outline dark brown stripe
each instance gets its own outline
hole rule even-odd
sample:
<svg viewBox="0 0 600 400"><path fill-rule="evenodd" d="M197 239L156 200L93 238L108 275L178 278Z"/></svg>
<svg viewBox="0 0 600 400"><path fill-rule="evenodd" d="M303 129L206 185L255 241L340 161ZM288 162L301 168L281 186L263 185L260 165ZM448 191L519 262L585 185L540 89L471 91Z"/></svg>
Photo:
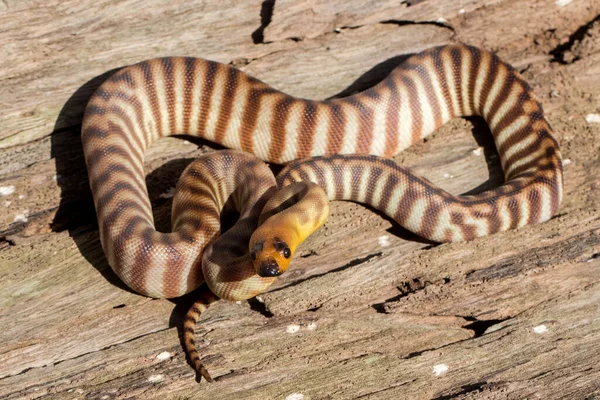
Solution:
<svg viewBox="0 0 600 400"><path fill-rule="evenodd" d="M327 140L326 154L335 154L340 152L342 148L346 126L346 121L345 114L341 105L334 100L334 101L327 103L326 109L329 117L329 134Z"/></svg>
<svg viewBox="0 0 600 400"><path fill-rule="evenodd" d="M108 131L102 128L95 126L88 126L83 130L82 135L82 141L85 148L89 144L88 142L93 139L100 140L106 139L110 133Z"/></svg>
<svg viewBox="0 0 600 400"><path fill-rule="evenodd" d="M350 183L351 187L350 188L351 196L350 200L355 201L361 201L359 195L361 188L360 186L363 174L365 173L365 168L361 165L354 164L350 166L351 179Z"/></svg>
<svg viewBox="0 0 600 400"><path fill-rule="evenodd" d="M462 66L464 62L463 55L463 50L452 46L449 50L449 57L451 62L451 66L452 78L454 83L454 87L456 92L457 103L458 109L453 110L453 116L465 115L464 98L463 100L462 87L463 84L462 79ZM448 92L448 99L452 99L451 98ZM443 64L445 59L442 59Z"/></svg>
<svg viewBox="0 0 600 400"><path fill-rule="evenodd" d="M227 129L232 117L231 117L236 92L239 85L238 81L239 79L239 72L232 68L228 68L227 73L226 85L221 98L220 107L216 125L216 133L214 141L219 144L223 144Z"/></svg>
<svg viewBox="0 0 600 400"><path fill-rule="evenodd" d="M544 179L549 179L546 177L551 176L553 180L558 175L562 175L562 167L559 162L561 161L549 159L546 157L540 156L526 163L511 171L510 178L511 179L530 177L538 175L540 177Z"/></svg>
<svg viewBox="0 0 600 400"><path fill-rule="evenodd" d="M191 132L190 119L192 113L193 95L196 84L196 59L189 57L183 58L184 68L184 84L185 86L184 91L183 110L184 114L183 123L184 134L194 135L198 132Z"/></svg>
<svg viewBox="0 0 600 400"><path fill-rule="evenodd" d="M487 218L489 225L489 235L500 231L501 226L502 222L500 216L497 199L485 201L492 207L492 212L487 214Z"/></svg>
<svg viewBox="0 0 600 400"><path fill-rule="evenodd" d="M529 204L529 214L527 223L532 224L537 223L540 217L541 212L542 204L541 205L542 199L539 190L535 188L531 188L527 193L527 200Z"/></svg>
<svg viewBox="0 0 600 400"><path fill-rule="evenodd" d="M397 222L401 225L409 229L409 228L405 226L415 204L417 200L421 199L421 194L419 193L418 186L414 185L408 185L406 189L402 198L401 203L392 217Z"/></svg>
<svg viewBox="0 0 600 400"><path fill-rule="evenodd" d="M523 91L518 95L519 100L508 110L505 113L496 124L496 126L492 133L495 138L501 135L502 131L515 121L518 117L522 116L524 112L523 109L523 97L528 98L529 96L525 90L521 85L519 89ZM511 140L512 134L511 137L507 138L504 143ZM518 83L512 84L514 85Z"/></svg>
<svg viewBox="0 0 600 400"><path fill-rule="evenodd" d="M206 310L206 306L195 303L192 307L192 310L198 314L198 316L203 312ZM195 322L196 323L197 319Z"/></svg>
<svg viewBox="0 0 600 400"><path fill-rule="evenodd" d="M335 163L330 170L333 177L335 191L335 195L334 199L344 200L344 184L343 167L341 167L339 163Z"/></svg>
<svg viewBox="0 0 600 400"><path fill-rule="evenodd" d="M489 60L489 66L487 74L485 77L480 93L474 93L474 96L478 96L478 101L481 108L477 111L487 120L489 120L488 116L483 114L485 106L490 95L491 90L495 84L495 83L499 78L500 80L498 71L499 67L503 67L501 63L497 57L491 54L488 56Z"/></svg>
<svg viewBox="0 0 600 400"><path fill-rule="evenodd" d="M424 210L423 221L421 227L418 234L423 237L427 239L432 239L439 222L439 217L444 207L428 198L428 203L426 209Z"/></svg>
<svg viewBox="0 0 600 400"><path fill-rule="evenodd" d="M513 89L515 84L515 74L508 69L506 79L502 82L502 86L500 90L493 101L489 111L485 117L486 121L493 121L500 108L502 106L506 103L506 99L508 98L510 93ZM494 139L498 136L494 135ZM494 132L491 133L494 134Z"/></svg>
<svg viewBox="0 0 600 400"><path fill-rule="evenodd" d="M132 77L130 72L132 68L128 67L129 68L125 68L118 72L110 78L111 81L120 84L124 84L130 88L135 88L135 83L133 77Z"/></svg>
<svg viewBox="0 0 600 400"><path fill-rule="evenodd" d="M98 97L105 101L107 101L109 100L111 96L111 92L106 90L104 84L97 89L96 90L92 98L93 101L94 99L94 97Z"/></svg>
<svg viewBox="0 0 600 400"><path fill-rule="evenodd" d="M480 113L480 110L475 109L475 96L479 95L479 93L475 93L476 82L478 74L481 68L482 60L482 55L480 50L476 48L471 46L467 46L467 50L468 50L471 56L469 74L469 81L465 83L469 86L468 87L467 92L469 96L467 100L469 105L469 112ZM463 116L465 111L468 111L463 109Z"/></svg>
<svg viewBox="0 0 600 400"><path fill-rule="evenodd" d="M291 107L297 101L289 96L285 96L277 102L273 111L273 115L270 128L271 134L271 142L269 152L269 161L278 162L281 160L284 149L285 149L287 132L286 131L286 125L288 121Z"/></svg>
<svg viewBox="0 0 600 400"><path fill-rule="evenodd" d="M553 176L553 179L549 182L547 182L548 187L547 189L549 192L550 196L551 210L550 215L554 215L557 210L558 210L562 196L562 190L563 190L562 186L559 182L558 178L558 174Z"/></svg>
<svg viewBox="0 0 600 400"><path fill-rule="evenodd" d="M436 129L443 124L440 105L437 99L431 78L431 72L424 66L425 60L429 57L422 56L417 63L408 62L405 66L406 69L412 71L417 75L421 82L426 94L427 100L433 112L435 128ZM435 63L432 58L432 63ZM416 93L414 93L414 94L416 98Z"/></svg>
<svg viewBox="0 0 600 400"><path fill-rule="evenodd" d="M509 229L515 229L518 225L520 218L520 213L519 202L515 196L510 196L510 197L507 202L507 206L509 214L511 219L510 220Z"/></svg>
<svg viewBox="0 0 600 400"><path fill-rule="evenodd" d="M85 114L85 116L88 117L92 115L102 116L106 114L106 108L98 105L90 104L86 107Z"/></svg>
<svg viewBox="0 0 600 400"><path fill-rule="evenodd" d="M137 181L138 176L127 166L122 165L118 163L113 162L110 167L105 170L98 176L94 178L90 181L90 186L93 193L96 193L99 189L99 188L104 186L109 185L116 175L123 175L135 181Z"/></svg>
<svg viewBox="0 0 600 400"><path fill-rule="evenodd" d="M466 223L465 220L465 215L461 212L451 212L451 222L461 231L462 235L462 240L467 241L475 239L477 236L475 227Z"/></svg>
<svg viewBox="0 0 600 400"><path fill-rule="evenodd" d="M162 136L162 115L159 103L158 102L158 96L155 84L154 83L154 72L152 69L152 63L146 62L140 65L140 66L144 76L144 82L143 87L146 92L145 97L149 100L153 118L154 118L157 131L159 137ZM147 144L151 142L150 132L146 132L147 135L146 140Z"/></svg>
<svg viewBox="0 0 600 400"><path fill-rule="evenodd" d="M166 250L163 254L167 255L164 260L166 264L166 268L168 272L164 277L164 286L163 293L165 298L173 298L181 295L180 289L182 280L187 279L184 275L186 263L184 257L179 249L175 240L177 236L170 234L164 234L162 237ZM199 282L195 282L191 287L187 286L189 290L192 290L199 285Z"/></svg>
<svg viewBox="0 0 600 400"><path fill-rule="evenodd" d="M105 170L112 170L113 164L118 165L124 169L129 171L129 164L136 164L133 158L133 154L129 151L118 144L115 143L103 146L97 146L91 151L87 152L86 157L86 161L89 166L97 165L103 162L110 163L110 166ZM118 155L123 159L115 160L111 160L111 158ZM125 162L127 166L122 166L119 162ZM108 172L104 172L104 175Z"/></svg>
<svg viewBox="0 0 600 400"><path fill-rule="evenodd" d="M391 80L385 84L390 92L386 110L385 127L385 146L384 157L390 157L395 154L399 144L399 114L401 105L400 103L399 94L395 83Z"/></svg>
<svg viewBox="0 0 600 400"><path fill-rule="evenodd" d="M374 206L374 198L375 190L377 186L377 182L378 182L384 170L380 167L373 167L370 172L369 179L367 185L368 185L364 202L369 205Z"/></svg>
<svg viewBox="0 0 600 400"><path fill-rule="evenodd" d="M143 199L145 194L146 193L141 192L139 187L135 186L127 181L116 181L118 182L113 182L109 190L105 191L103 195L95 194L97 204L98 204L99 211L104 211L105 206L107 206L114 200L121 198L128 192L135 197Z"/></svg>
<svg viewBox="0 0 600 400"><path fill-rule="evenodd" d="M382 194L380 199L378 199L377 204L374 204L375 207L385 213L387 213L387 209L392 199L392 193L398 186L401 183L399 177L394 173L388 174L388 177L383 185ZM400 203L403 201L400 199Z"/></svg>
<svg viewBox="0 0 600 400"><path fill-rule="evenodd" d="M177 119L175 113L175 81L174 83L175 66L172 58L162 58L160 59L164 80L165 99L167 108L167 116L169 123L169 132L163 133L164 136L176 134L182 132L176 132L176 121Z"/></svg>
<svg viewBox="0 0 600 400"><path fill-rule="evenodd" d="M114 234L113 227L117 224L127 224L119 233L116 237L110 238L113 242L113 248L118 249L124 249L124 244L127 239L131 238L132 233L139 233L141 228L148 227L154 229L152 225L152 216L147 214L138 202L133 200L121 199L115 204L106 207L99 203L97 207L98 212L102 211L104 213L103 217L99 219L99 225L103 235ZM104 241L105 246L109 243Z"/></svg>
<svg viewBox="0 0 600 400"><path fill-rule="evenodd" d="M139 215L128 216L127 224L113 240L114 248L121 249L125 248L127 242L141 226L144 226L148 224L148 220ZM111 224L119 218L119 214L115 214L117 215L111 216L112 220L107 217L104 221L104 225L107 229L111 227Z"/></svg>
<svg viewBox="0 0 600 400"><path fill-rule="evenodd" d="M191 327L187 326L184 326L184 332L192 334L195 333L195 329ZM195 343L194 338L192 337L188 337L188 342L192 344ZM187 316L186 318L188 318Z"/></svg>
<svg viewBox="0 0 600 400"><path fill-rule="evenodd" d="M497 151L500 157L504 159L508 150L513 146L518 143L528 138L532 133L532 129L533 129L531 121L527 121L526 124L513 131L501 144L497 145Z"/></svg>
<svg viewBox="0 0 600 400"><path fill-rule="evenodd" d="M454 110L449 92L448 82L445 71L445 64L444 55L441 50L439 50L433 53L432 58L434 71L432 72L436 75L442 98L437 101L442 102L447 108L450 119L456 116L456 110ZM446 122L445 120L441 120L440 125ZM442 116L441 110L440 112L440 119ZM442 105L440 102L440 109Z"/></svg>
<svg viewBox="0 0 600 400"><path fill-rule="evenodd" d="M142 158L146 147L145 143L142 142L144 136L138 134L139 127L143 126L141 107L138 100L134 98L133 102L137 103L135 107L136 121L132 121L127 112L117 105L113 104L110 109L110 113L118 116L120 120L124 123L128 131L123 133L122 129L115 124L111 123L109 131L114 132L112 127L117 126L116 131L119 131L120 135L119 135L127 144L128 148L132 148L132 144L131 141L133 140L142 153Z"/></svg>
<svg viewBox="0 0 600 400"><path fill-rule="evenodd" d="M193 232L197 232L204 230L208 232L210 231L208 222L217 221L218 223L221 214L214 208L204 205L186 203L185 207L189 209L196 206L203 208L193 211L198 214L189 215L189 212L178 218L177 219L177 229L184 228ZM184 210L178 210L177 210L180 214ZM173 214L175 214L174 210Z"/></svg>
<svg viewBox="0 0 600 400"><path fill-rule="evenodd" d="M140 234L143 244L135 249L137 250L134 255L133 269L137 270L139 273L130 275L132 276L132 284L138 288L148 288L147 280L149 275L152 271L149 269L144 268L141 266L148 266L150 256L153 252L158 247L158 243L151 239L155 231L153 227L148 227Z"/></svg>
<svg viewBox="0 0 600 400"><path fill-rule="evenodd" d="M353 105L358 109L360 125L359 127L357 141L357 146L355 146L355 152L359 154L369 154L372 143L374 139L374 110L370 107L366 107L361 103L357 103ZM380 96L378 92L373 92L369 97L377 103L380 101Z"/></svg>
<svg viewBox="0 0 600 400"><path fill-rule="evenodd" d="M412 135L411 140L411 145L420 142L423 125L423 121L420 101L417 95L417 89L412 79L407 76L403 74L401 77L402 82L406 87L409 93L409 104L411 115L411 131Z"/></svg>
<svg viewBox="0 0 600 400"><path fill-rule="evenodd" d="M201 97L199 102L200 112L198 117L197 124L194 134L201 137L206 137L206 126L208 118L212 105L212 99L215 83L215 77L217 73L219 65L215 62L207 61L205 64L205 73L201 84L203 85L201 92Z"/></svg>
<svg viewBox="0 0 600 400"><path fill-rule="evenodd" d="M135 114L137 122L137 128L132 132L136 133L133 136L136 141L143 144L142 149L146 149L149 142L151 125L151 121L146 120L147 115L144 111L144 108L140 99L140 97L133 95L128 98L127 103L133 107ZM135 65L127 68L132 71L134 70L137 71L137 74L143 74L143 72L139 65ZM115 107L114 103L111 108ZM150 119L154 118L151 115Z"/></svg>
<svg viewBox="0 0 600 400"><path fill-rule="evenodd" d="M311 168L307 165L299 165L296 169L297 172L302 181L310 181L310 178L308 174L305 169L306 168L310 169Z"/></svg>
<svg viewBox="0 0 600 400"><path fill-rule="evenodd" d="M537 134L535 140L527 146L512 154L509 158L505 160L505 168L507 171L517 162L521 160L530 156L540 149L541 144L542 146L543 139ZM522 140L513 144L514 145L523 141L527 139L527 135L523 134ZM514 172L510 172L510 178L515 176ZM540 155L534 158L539 159ZM508 175L506 180L510 179ZM527 163L528 165L531 161Z"/></svg>
<svg viewBox="0 0 600 400"><path fill-rule="evenodd" d="M275 90L268 87L263 83L256 79L250 78L248 81L250 87L241 122L240 143L243 150L250 153L254 153L253 137L257 122L261 104L261 99L264 94L271 94L275 92Z"/></svg>
<svg viewBox="0 0 600 400"><path fill-rule="evenodd" d="M200 197L201 196L195 196L187 198L185 202L178 201L177 204L173 204L173 215L179 214L183 216L177 220L182 223L191 219L197 219L202 220L206 219L210 220L219 219L220 213L215 196L213 195ZM208 200L211 204L206 204Z"/></svg>
<svg viewBox="0 0 600 400"><path fill-rule="evenodd" d="M295 158L305 158L310 156L313 146L313 142L316 134L315 129L317 125L318 111L318 107L314 101L305 100L303 103L304 108L298 134L297 141L298 152Z"/></svg>
<svg viewBox="0 0 600 400"><path fill-rule="evenodd" d="M123 200L120 200L118 206L109 208L111 212L107 209L106 211L102 210L100 221L101 229L107 232L114 226L117 221L121 221L124 218L123 222L127 221L128 225L131 221L131 225L130 229L134 229L143 223L144 225L149 224L149 220L144 216L145 212L139 203L132 200L127 199ZM98 214L100 214L101 204L98 204Z"/></svg>
<svg viewBox="0 0 600 400"><path fill-rule="evenodd" d="M113 144L102 146L97 146L91 151L86 152L86 163L90 166L100 165L102 162L106 162L110 164L110 168L113 168L113 164L117 164L121 162L126 164L125 168L134 172L139 177L144 177L143 161L130 150L132 145L128 136L123 134L119 129L119 139L123 139L125 143L125 147L115 143ZM110 160L111 157L116 155L122 156L118 161L116 160ZM114 133L116 130L112 125L109 130ZM137 176L131 175L135 178Z"/></svg>

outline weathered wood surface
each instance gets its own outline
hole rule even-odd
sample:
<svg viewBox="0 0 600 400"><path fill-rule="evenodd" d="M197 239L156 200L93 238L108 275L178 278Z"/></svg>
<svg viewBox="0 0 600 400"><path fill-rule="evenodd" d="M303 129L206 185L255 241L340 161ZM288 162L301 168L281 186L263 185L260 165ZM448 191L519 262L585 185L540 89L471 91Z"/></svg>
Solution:
<svg viewBox="0 0 600 400"><path fill-rule="evenodd" d="M0 107L0 398L89 399L138 398L283 399L412 398L557 398L600 399L600 125L587 115L600 113L600 3L594 0L342 1L303 0L172 2L130 0L121 2L5 0L0 3ZM177 329L184 305L141 297L124 289L109 268L100 248L78 135L83 107L92 90L115 68L154 56L191 54L233 64L291 94L318 99L361 89L379 79L404 55L436 44L464 41L493 50L520 69L542 101L562 147L565 162L565 199L559 215L547 223L461 244L433 245L421 242L373 212L357 204L335 203L327 225L303 245L302 254L278 284L261 298L265 305L218 302L204 315L198 329L204 360L218 382L198 385L181 351ZM394 158L456 194L499 181L499 170L480 122L456 120L441 129L432 139ZM147 156L148 180L159 227L168 227L170 201L159 196L171 187L189 160L206 150L195 142L167 138L151 148Z"/></svg>

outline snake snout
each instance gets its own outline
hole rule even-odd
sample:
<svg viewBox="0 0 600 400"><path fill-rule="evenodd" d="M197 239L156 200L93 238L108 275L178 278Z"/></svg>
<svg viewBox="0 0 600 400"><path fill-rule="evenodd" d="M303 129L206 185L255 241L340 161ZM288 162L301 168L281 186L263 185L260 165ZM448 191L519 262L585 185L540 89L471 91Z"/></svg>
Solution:
<svg viewBox="0 0 600 400"><path fill-rule="evenodd" d="M276 277L282 274L282 272L277 262L274 259L270 258L261 262L258 271L258 275L262 277Z"/></svg>

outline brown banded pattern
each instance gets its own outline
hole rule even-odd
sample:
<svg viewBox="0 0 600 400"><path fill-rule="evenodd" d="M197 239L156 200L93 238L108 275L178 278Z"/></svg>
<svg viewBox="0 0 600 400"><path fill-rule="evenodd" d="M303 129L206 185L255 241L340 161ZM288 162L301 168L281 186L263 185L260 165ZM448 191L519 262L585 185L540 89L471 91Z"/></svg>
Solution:
<svg viewBox="0 0 600 400"><path fill-rule="evenodd" d="M266 165L250 155L233 151L209 155L189 166L180 179L173 202L172 233L156 232L144 176L144 154L149 145L162 137L178 134L199 136L230 148L246 151L263 160L282 164L306 157L315 158L289 164L278 179L280 185L303 179L318 183L331 199L353 200L376 207L410 230L432 241L460 241L547 220L557 211L562 197L562 162L557 141L530 87L513 68L491 53L464 44L432 48L410 57L379 84L365 91L345 98L318 101L294 98L232 67L203 59L176 57L149 60L121 69L99 87L88 103L82 126L82 141L97 214L102 246L112 268L127 285L142 294L154 297L176 297L195 289L206 279L209 288L220 298L243 299L265 290L274 278L259 278L248 261L248 241L256 227L261 209L276 190L274 177ZM499 188L472 196L453 196L406 169L378 156L391 156L421 140L450 119L463 115L480 115L488 122L507 181ZM219 215L226 200L231 198L242 216L236 225L220 237Z"/></svg>
<svg viewBox="0 0 600 400"><path fill-rule="evenodd" d="M276 90L232 67L205 60L189 58L164 58L147 61L122 69L104 83L90 99L83 122L82 136L91 185L99 218L102 244L111 265L123 280L136 290L147 295L172 297L194 289L182 283L187 279L172 278L167 270L191 271L189 250L184 250L191 237L191 226L208 241L219 228L207 223L199 224L185 207L176 206L173 213L174 229L180 220L187 221L183 233L162 234L155 231L143 171L143 159L146 148L160 137L176 134L197 135L225 146L252 152L263 160L280 163L310 156L360 153L389 156L420 140L444 123L458 115L482 115L490 126L505 174L506 184L501 188L472 197L459 198L444 194L421 178L407 179L413 174L404 168L400 174L407 184L418 181L418 189L389 184L388 169L367 173L378 180L373 182L350 167L340 166L339 171L354 171L325 179L322 183L332 198L347 198L346 193L354 193L353 200L369 202L374 207L384 203L387 210L394 205L407 208L393 213L406 214L399 222L432 240L466 240L500 230L545 220L555 213L562 196L562 175L559 149L541 107L527 84L514 69L490 53L466 45L453 45L434 48L410 57L379 84L368 90L346 98L321 101L298 99ZM341 186L352 175L355 183L369 183L374 191ZM425 217L418 210L433 213L438 229L422 223ZM473 225L474 229L464 227L440 228L454 220ZM195 272L196 278L186 281L201 282L201 272ZM170 267L187 259L187 267ZM300 176L310 178L311 174L301 170ZM330 162L343 163L343 159L334 157ZM454 204L452 211L441 204ZM189 240L180 242L182 234ZM400 198L389 198L395 192Z"/></svg>
<svg viewBox="0 0 600 400"><path fill-rule="evenodd" d="M555 214L558 204L557 194L560 190L550 172L543 170L536 174L527 173L511 180L510 184L475 195L455 196L436 186L426 179L417 175L408 168L399 165L388 159L367 155L334 155L294 161L288 164L277 177L278 186L286 186L295 182L310 181L322 187L330 200L347 200L369 205L387 215L405 228L422 237L437 242L448 242L465 241L497 232L545 221Z"/></svg>

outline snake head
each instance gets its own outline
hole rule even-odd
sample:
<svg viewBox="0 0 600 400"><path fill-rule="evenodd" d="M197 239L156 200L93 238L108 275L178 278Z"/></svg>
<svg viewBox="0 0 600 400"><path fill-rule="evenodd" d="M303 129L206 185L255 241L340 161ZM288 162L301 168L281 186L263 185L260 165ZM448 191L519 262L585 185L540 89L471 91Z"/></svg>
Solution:
<svg viewBox="0 0 600 400"><path fill-rule="evenodd" d="M276 237L255 243L251 248L250 256L257 274L262 277L277 277L286 271L292 258L293 252L286 242L279 238Z"/></svg>

